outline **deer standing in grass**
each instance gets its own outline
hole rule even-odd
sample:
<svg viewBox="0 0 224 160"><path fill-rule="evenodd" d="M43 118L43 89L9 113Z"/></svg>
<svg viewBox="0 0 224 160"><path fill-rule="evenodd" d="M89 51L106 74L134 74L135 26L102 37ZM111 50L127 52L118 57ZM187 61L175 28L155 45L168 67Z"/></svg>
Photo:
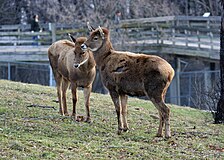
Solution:
<svg viewBox="0 0 224 160"><path fill-rule="evenodd" d="M85 51L89 49L93 52L94 58L101 74L102 81L103 83L109 91L116 110L118 123L118 134L121 134L122 131L128 131L127 114L127 95L136 96L147 96L152 102L159 111L160 121L157 136L162 137L164 124L165 124L165 137L167 138L171 137L170 128L170 109L165 103L165 96L168 88L174 76L174 71L170 64L163 59L159 57L154 55L136 54L129 52L122 52L114 50L110 41L109 29L98 27L100 28L94 29L92 26L88 25L89 30L90 29L91 33L87 41L80 46Z"/></svg>
<svg viewBox="0 0 224 160"><path fill-rule="evenodd" d="M57 92L59 103L59 114L69 116L66 102L66 91L70 83L71 85L72 96L73 104L73 110L72 115L76 120L76 113L77 91L77 87L84 87L84 92L86 112L87 116L85 120L86 122L90 122L90 112L89 107L90 95L92 88L92 84L94 80L96 72L95 65L96 65L94 59L93 55L91 51L83 51L80 46L87 40L86 37L80 37L76 39L70 35L73 42L66 40L61 40L54 43L49 47L48 52L49 61L52 68L56 83L57 88Z"/></svg>

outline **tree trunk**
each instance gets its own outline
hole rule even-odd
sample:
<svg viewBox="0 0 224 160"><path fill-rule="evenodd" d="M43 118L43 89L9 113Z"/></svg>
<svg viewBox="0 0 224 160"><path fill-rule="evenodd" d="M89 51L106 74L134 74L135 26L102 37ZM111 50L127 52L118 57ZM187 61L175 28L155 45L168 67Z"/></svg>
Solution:
<svg viewBox="0 0 224 160"><path fill-rule="evenodd" d="M217 105L217 111L215 115L215 122L216 124L220 123L224 123L224 14L222 13L221 21L220 38L220 75L221 79L220 81L221 85L220 98ZM224 6L223 6L223 10L224 10ZM223 2L222 5L223 5L224 5Z"/></svg>

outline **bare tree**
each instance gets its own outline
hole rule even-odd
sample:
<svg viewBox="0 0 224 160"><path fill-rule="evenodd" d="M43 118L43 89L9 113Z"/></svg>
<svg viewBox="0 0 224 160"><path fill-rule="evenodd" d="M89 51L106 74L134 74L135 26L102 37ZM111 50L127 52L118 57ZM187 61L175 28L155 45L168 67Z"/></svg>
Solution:
<svg viewBox="0 0 224 160"><path fill-rule="evenodd" d="M82 22L91 21L92 24L96 23L97 24L103 25L109 22L110 24L114 19L114 17L117 10L121 11L122 19L133 18L139 18L159 16L180 15L201 15L205 12L211 12L211 14L216 16L221 14L221 8L218 4L218 0L194 0L196 1L188 0L150 0L152 1L144 0L118 0L87 0L83 1L73 0L13 0L10 1L6 0L0 0L0 24L14 24L20 22L20 17L21 8L25 8L24 9L28 18L32 18L33 14L39 14L41 22L47 22L70 23L70 24Z"/></svg>
<svg viewBox="0 0 224 160"><path fill-rule="evenodd" d="M221 17L221 21L220 38L220 69L221 85L221 93L220 98L217 105L217 111L215 117L215 122L216 124L220 123L224 123L224 12L223 14L224 10L224 0L220 0L222 7L222 12L223 10Z"/></svg>
<svg viewBox="0 0 224 160"><path fill-rule="evenodd" d="M17 10L16 5L16 0L9 1L5 0L0 0L0 24L17 23L18 17L15 11Z"/></svg>

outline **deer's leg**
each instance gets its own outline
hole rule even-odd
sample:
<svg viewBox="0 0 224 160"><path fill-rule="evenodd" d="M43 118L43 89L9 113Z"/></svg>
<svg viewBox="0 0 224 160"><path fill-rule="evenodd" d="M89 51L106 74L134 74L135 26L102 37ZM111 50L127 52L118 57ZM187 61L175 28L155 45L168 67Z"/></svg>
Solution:
<svg viewBox="0 0 224 160"><path fill-rule="evenodd" d="M164 117L160 111L159 112L160 120L159 124L159 128L157 133L157 137L162 137L163 135L164 119Z"/></svg>
<svg viewBox="0 0 224 160"><path fill-rule="evenodd" d="M73 81L71 84L72 97L73 105L72 117L73 116L76 121L76 105L78 96L77 95L77 86Z"/></svg>
<svg viewBox="0 0 224 160"><path fill-rule="evenodd" d="M160 73L155 73L154 77L151 77L151 79L146 79L145 83L144 81L145 88L145 92L148 97L152 102L158 110L160 116L160 120L157 136L162 136L163 127L165 123L165 137L168 138L171 136L170 131L170 110L166 105L164 102L167 89L169 85L169 84L162 79L158 78L157 75L161 76L158 74Z"/></svg>
<svg viewBox="0 0 224 160"><path fill-rule="evenodd" d="M63 104L64 114L66 116L68 116L68 113L66 99L66 93L69 83L66 79L63 79L62 82L62 100Z"/></svg>
<svg viewBox="0 0 224 160"><path fill-rule="evenodd" d="M163 91L162 95L162 99L160 103L160 106L163 106L159 108L161 108L161 111L159 111L160 121L159 127L157 135L158 137L162 137L163 133L162 134L165 121L165 119L168 115L168 121L170 121L169 119L170 115L170 110L165 104L165 98L166 94L169 84L167 84ZM165 128L165 137L168 138L170 137L170 122L169 122L168 126L166 125L165 127L168 127L168 129ZM167 133L168 131L169 133Z"/></svg>
<svg viewBox="0 0 224 160"><path fill-rule="evenodd" d="M90 108L89 110L90 102L90 95L92 87L93 86L88 86L90 87L85 87L84 90L85 106L86 108L86 118L85 122L91 122L90 113Z"/></svg>
<svg viewBox="0 0 224 160"><path fill-rule="evenodd" d="M64 113L64 111L62 103L62 93L61 89L62 85L62 78L59 74L55 74L55 78L57 89L57 93L59 104L59 114L63 115Z"/></svg>
<svg viewBox="0 0 224 160"><path fill-rule="evenodd" d="M165 122L165 136L166 138L170 138L171 137L170 128L170 108L164 103L162 99L157 100L153 99L152 100L153 103L159 111L160 117L160 121L159 128L157 134L157 136L161 137L162 135L163 127Z"/></svg>
<svg viewBox="0 0 224 160"><path fill-rule="evenodd" d="M166 138L170 138L171 137L170 124L170 109L164 102L160 102L163 104L160 104L164 106L164 114L165 128L165 136Z"/></svg>
<svg viewBox="0 0 224 160"><path fill-rule="evenodd" d="M115 91L111 91L110 89L110 95L114 104L116 110L118 123L118 134L122 134L121 133L123 126L121 118L121 107L119 99L119 94Z"/></svg>
<svg viewBox="0 0 224 160"><path fill-rule="evenodd" d="M158 110L159 114L159 119L160 117L159 122L160 120L159 125L158 131L156 136L158 137L162 137L163 136L163 132L164 120L163 116L162 109L158 103L158 101L156 101L153 97L151 100L154 105Z"/></svg>
<svg viewBox="0 0 224 160"><path fill-rule="evenodd" d="M122 113L123 127L123 131L127 131L129 129L127 121L127 104L128 96L126 95L120 95L121 105L122 109L121 113Z"/></svg>

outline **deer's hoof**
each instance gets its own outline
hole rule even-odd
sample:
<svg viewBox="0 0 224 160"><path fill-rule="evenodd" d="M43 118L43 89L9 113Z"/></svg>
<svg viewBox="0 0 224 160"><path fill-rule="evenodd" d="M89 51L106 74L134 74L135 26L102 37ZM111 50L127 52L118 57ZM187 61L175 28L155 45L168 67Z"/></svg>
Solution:
<svg viewBox="0 0 224 160"><path fill-rule="evenodd" d="M120 128L117 132L118 135L121 135L122 134L122 130Z"/></svg>
<svg viewBox="0 0 224 160"><path fill-rule="evenodd" d="M126 132L130 129L128 127L124 127L122 130L125 132Z"/></svg>
<svg viewBox="0 0 224 160"><path fill-rule="evenodd" d="M167 139L171 138L171 135L169 134L167 135L165 135L166 140Z"/></svg>
<svg viewBox="0 0 224 160"><path fill-rule="evenodd" d="M90 118L88 117L87 117L84 122L89 123L91 123L92 122Z"/></svg>
<svg viewBox="0 0 224 160"><path fill-rule="evenodd" d="M156 137L162 137L164 136L160 133L158 133L157 132Z"/></svg>

